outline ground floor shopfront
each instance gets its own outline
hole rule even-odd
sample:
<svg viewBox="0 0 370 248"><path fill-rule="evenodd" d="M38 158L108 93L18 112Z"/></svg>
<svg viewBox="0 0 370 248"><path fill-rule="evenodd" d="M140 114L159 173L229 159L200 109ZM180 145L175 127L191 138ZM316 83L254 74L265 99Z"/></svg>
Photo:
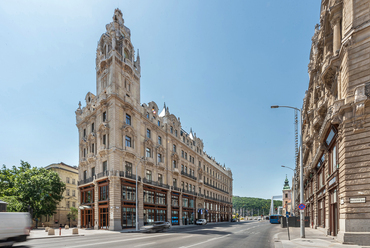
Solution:
<svg viewBox="0 0 370 248"><path fill-rule="evenodd" d="M196 219L207 219L208 222L213 222L230 221L232 206L230 203L220 202L214 199L210 201L194 192L183 193L181 189L174 189L167 185L153 185L149 183L138 182L138 209L136 209L136 186L135 181L126 178L114 177L110 177L95 181L89 184L80 186L79 195L80 201L78 225L82 228L87 228L117 230L136 227L136 214L138 214L138 219L139 227L145 225L150 225L157 221L167 221L174 225L188 225L195 224Z"/></svg>

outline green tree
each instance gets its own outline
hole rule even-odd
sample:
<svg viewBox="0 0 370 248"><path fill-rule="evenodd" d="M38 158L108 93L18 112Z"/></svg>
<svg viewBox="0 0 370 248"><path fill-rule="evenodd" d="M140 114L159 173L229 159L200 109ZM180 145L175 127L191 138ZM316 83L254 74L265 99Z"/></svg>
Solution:
<svg viewBox="0 0 370 248"><path fill-rule="evenodd" d="M69 219L69 227L70 225L70 221L71 219L74 220L77 218L78 214L78 209L74 207L72 207L71 206L70 211L67 215L68 221Z"/></svg>
<svg viewBox="0 0 370 248"><path fill-rule="evenodd" d="M1 171L3 175L0 179L0 185L3 187L0 192L0 198L9 200L9 204L8 206L10 211L25 212L31 210L32 214L32 217L36 219L36 229L37 227L38 219L43 215L53 215L56 211L57 206L63 197L62 195L65 189L65 185L61 180L57 173L43 168L32 167L27 162L21 161L21 166L18 168L14 166L10 169L6 169L4 165Z"/></svg>

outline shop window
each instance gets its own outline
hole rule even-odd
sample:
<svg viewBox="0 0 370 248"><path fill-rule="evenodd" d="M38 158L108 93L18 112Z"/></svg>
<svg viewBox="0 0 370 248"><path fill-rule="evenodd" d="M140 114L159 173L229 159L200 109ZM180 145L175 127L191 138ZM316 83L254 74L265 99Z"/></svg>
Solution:
<svg viewBox="0 0 370 248"><path fill-rule="evenodd" d="M136 189L135 187L125 186L123 184L122 189L122 200L133 201L137 200L136 199Z"/></svg>
<svg viewBox="0 0 370 248"><path fill-rule="evenodd" d="M105 186L100 186L99 189L100 192L99 196L99 200L101 201L108 200L109 192L109 190L108 185L103 185Z"/></svg>

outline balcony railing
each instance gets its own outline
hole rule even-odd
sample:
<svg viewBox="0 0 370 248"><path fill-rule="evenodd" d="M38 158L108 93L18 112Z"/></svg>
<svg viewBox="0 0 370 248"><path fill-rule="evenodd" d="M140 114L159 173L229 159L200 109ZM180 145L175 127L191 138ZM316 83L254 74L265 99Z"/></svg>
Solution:
<svg viewBox="0 0 370 248"><path fill-rule="evenodd" d="M181 171L181 175L183 175L188 177L194 180L197 180L197 177L194 176L183 171Z"/></svg>
<svg viewBox="0 0 370 248"><path fill-rule="evenodd" d="M89 183L93 181L93 177L91 177L89 178L83 179L79 181L78 180L78 185L81 185Z"/></svg>
<svg viewBox="0 0 370 248"><path fill-rule="evenodd" d="M216 187L217 186L214 186L208 183L204 182L204 184L215 189L227 194L228 194L230 193L226 191Z"/></svg>
<svg viewBox="0 0 370 248"><path fill-rule="evenodd" d="M182 192L185 193L195 195L197 195L197 193L193 191L185 190L187 189L182 189Z"/></svg>
<svg viewBox="0 0 370 248"><path fill-rule="evenodd" d="M163 182L152 181L154 180L149 180L145 178L143 178L143 182L149 184L156 186L165 188L169 189L170 187L169 185L165 184L161 183Z"/></svg>
<svg viewBox="0 0 370 248"><path fill-rule="evenodd" d="M181 188L179 188L175 186L171 186L171 188L172 190L181 192Z"/></svg>
<svg viewBox="0 0 370 248"><path fill-rule="evenodd" d="M120 171L120 176L123 177L132 179L136 180L136 174L132 174L132 173L125 171L127 172ZM141 181L141 177L139 175L138 177L138 181Z"/></svg>
<svg viewBox="0 0 370 248"><path fill-rule="evenodd" d="M109 171L105 171L98 173L96 176L96 178L99 178L104 177L109 175Z"/></svg>

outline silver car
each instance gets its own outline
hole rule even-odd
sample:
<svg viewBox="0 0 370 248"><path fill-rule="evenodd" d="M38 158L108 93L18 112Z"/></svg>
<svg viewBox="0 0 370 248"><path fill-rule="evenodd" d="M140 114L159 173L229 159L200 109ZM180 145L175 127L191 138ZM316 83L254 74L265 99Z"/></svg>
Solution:
<svg viewBox="0 0 370 248"><path fill-rule="evenodd" d="M197 225L206 225L207 223L206 219L198 219L196 222Z"/></svg>
<svg viewBox="0 0 370 248"><path fill-rule="evenodd" d="M140 228L141 231L146 232L161 232L169 229L171 225L170 224L169 222L161 221L157 221L152 224L154 225L147 225Z"/></svg>

